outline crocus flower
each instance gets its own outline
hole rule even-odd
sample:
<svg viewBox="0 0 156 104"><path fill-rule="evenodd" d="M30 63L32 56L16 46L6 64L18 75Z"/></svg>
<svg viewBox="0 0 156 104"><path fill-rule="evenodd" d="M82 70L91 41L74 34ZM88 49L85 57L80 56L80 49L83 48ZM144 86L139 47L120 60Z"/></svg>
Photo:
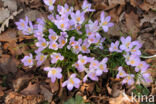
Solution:
<svg viewBox="0 0 156 104"><path fill-rule="evenodd" d="M58 35L51 29L49 29L49 34L50 32L49 38L51 42L53 42L57 41L58 37Z"/></svg>
<svg viewBox="0 0 156 104"><path fill-rule="evenodd" d="M29 54L29 56L26 56L21 60L24 65L24 66L28 66L30 69L33 65L33 59L32 54Z"/></svg>
<svg viewBox="0 0 156 104"><path fill-rule="evenodd" d="M81 52L84 53L90 53L89 46L90 48L90 44L89 44L87 39L85 40L84 41L81 47Z"/></svg>
<svg viewBox="0 0 156 104"><path fill-rule="evenodd" d="M106 64L108 60L108 58L104 58L101 62L99 62L96 73L97 76L101 76L103 72L108 72L107 65Z"/></svg>
<svg viewBox="0 0 156 104"><path fill-rule="evenodd" d="M89 23L85 25L85 28L94 33L98 31L99 29L99 24L98 20L94 21L94 22L90 20L89 19Z"/></svg>
<svg viewBox="0 0 156 104"><path fill-rule="evenodd" d="M126 84L127 83L129 85L133 85L134 83L134 75L132 74L127 74L127 76L123 79L122 84Z"/></svg>
<svg viewBox="0 0 156 104"><path fill-rule="evenodd" d="M54 8L53 4L54 4L56 0L43 0L46 5L49 6L49 10L53 10Z"/></svg>
<svg viewBox="0 0 156 104"><path fill-rule="evenodd" d="M127 74L126 73L123 69L121 65L118 69L118 73L116 77L117 78L122 78L126 77Z"/></svg>
<svg viewBox="0 0 156 104"><path fill-rule="evenodd" d="M72 11L71 16L72 20L76 23L75 24L79 23L77 24L82 24L83 23L85 19L84 14L85 16L85 12L80 12L80 10L77 10L76 13L73 13Z"/></svg>
<svg viewBox="0 0 156 104"><path fill-rule="evenodd" d="M141 81L147 83L151 83L153 81L151 75L151 74L146 71L141 71L141 76L142 74Z"/></svg>
<svg viewBox="0 0 156 104"><path fill-rule="evenodd" d="M49 48L54 50L58 50L58 43L56 42L50 42Z"/></svg>
<svg viewBox="0 0 156 104"><path fill-rule="evenodd" d="M63 55L62 57L60 53L54 53L52 54L51 55L51 63L53 64L57 63L58 60L62 60L61 61L64 59Z"/></svg>
<svg viewBox="0 0 156 104"><path fill-rule="evenodd" d="M101 22L100 25L106 33L107 32L108 32L109 27L112 27L114 24L110 22L111 18L112 17L108 16L105 18L105 16L104 12L101 12L100 18Z"/></svg>
<svg viewBox="0 0 156 104"><path fill-rule="evenodd" d="M62 77L62 73L61 75L62 69L58 67L57 68L53 67L54 68L49 67L45 67L44 70L48 72L48 77L51 78L51 82L54 83L56 79L57 77L57 79L61 79Z"/></svg>
<svg viewBox="0 0 156 104"><path fill-rule="evenodd" d="M94 81L98 81L98 78L96 74L96 70L94 69L90 69L88 73L87 72L87 76L84 77L89 77L90 79ZM84 81L85 81L85 80L84 79Z"/></svg>
<svg viewBox="0 0 156 104"><path fill-rule="evenodd" d="M63 14L69 15L73 10L73 8L69 8L69 7L66 3L64 6L60 6L60 5L57 6L57 10L60 15L65 15Z"/></svg>
<svg viewBox="0 0 156 104"><path fill-rule="evenodd" d="M43 39L44 33L43 35L44 27L44 26L40 24L39 25L38 23L37 28L38 29L34 30L34 35L39 41L42 37Z"/></svg>
<svg viewBox="0 0 156 104"><path fill-rule="evenodd" d="M79 40L74 43L76 44L73 44L72 49L73 47L73 52L77 54L81 51L81 46L80 46L82 42L82 39L79 39Z"/></svg>
<svg viewBox="0 0 156 104"><path fill-rule="evenodd" d="M99 65L99 61L94 59L90 59L90 62L89 69L97 69Z"/></svg>
<svg viewBox="0 0 156 104"><path fill-rule="evenodd" d="M53 14L52 14L48 16L48 19L52 22L56 21L55 20L55 18Z"/></svg>
<svg viewBox="0 0 156 104"><path fill-rule="evenodd" d="M47 42L44 38L40 38L38 42L36 42L36 46L38 47L38 51L40 52L46 48L48 46L49 42Z"/></svg>
<svg viewBox="0 0 156 104"><path fill-rule="evenodd" d="M129 35L128 37L124 38L125 37L121 37L121 39L120 39L122 43L120 46L120 49L125 51L128 52L130 51L131 38Z"/></svg>
<svg viewBox="0 0 156 104"><path fill-rule="evenodd" d="M63 48L64 46L67 42L67 38L66 38L62 36L60 36L58 40L59 42L59 48Z"/></svg>
<svg viewBox="0 0 156 104"><path fill-rule="evenodd" d="M138 65L135 67L135 71L137 72L142 71L146 71L149 67L149 65L144 61L139 61Z"/></svg>
<svg viewBox="0 0 156 104"><path fill-rule="evenodd" d="M87 56L82 56L80 53L78 56L78 64L83 65L87 63L89 61Z"/></svg>
<svg viewBox="0 0 156 104"><path fill-rule="evenodd" d="M122 52L118 49L119 43L119 41L116 41L114 44L112 41L111 46L109 49L110 52Z"/></svg>
<svg viewBox="0 0 156 104"><path fill-rule="evenodd" d="M91 8L91 4L86 1L88 0L84 0L83 5L82 3L82 8L84 12L91 12L96 10L92 9Z"/></svg>
<svg viewBox="0 0 156 104"><path fill-rule="evenodd" d="M47 57L48 56L41 53L38 53L36 57L37 62L37 66L40 66L46 59Z"/></svg>
<svg viewBox="0 0 156 104"><path fill-rule="evenodd" d="M68 86L67 87L69 91L70 89L70 92L73 88L74 87L79 88L80 84L80 79L76 78L76 74L72 74L67 81L63 82L62 87Z"/></svg>
<svg viewBox="0 0 156 104"><path fill-rule="evenodd" d="M140 62L140 58L136 55L131 55L128 61L127 62L128 65L134 66L138 66L139 62Z"/></svg>
<svg viewBox="0 0 156 104"><path fill-rule="evenodd" d="M142 46L142 44L137 41L133 41L130 45L129 47L130 49L131 54L135 54L139 56L141 55L141 53L140 49Z"/></svg>
<svg viewBox="0 0 156 104"><path fill-rule="evenodd" d="M34 31L33 26L31 21L29 21L29 26L26 26L24 30L23 29L23 34L26 35L30 35L34 33Z"/></svg>
<svg viewBox="0 0 156 104"><path fill-rule="evenodd" d="M79 72L82 72L86 69L84 65L80 63L80 64L77 62L71 66L75 67Z"/></svg>
<svg viewBox="0 0 156 104"><path fill-rule="evenodd" d="M28 21L29 22L27 15L25 18L25 20L21 19L20 18L19 22L15 22L15 24L16 24L18 29L20 30L24 30L28 25Z"/></svg>

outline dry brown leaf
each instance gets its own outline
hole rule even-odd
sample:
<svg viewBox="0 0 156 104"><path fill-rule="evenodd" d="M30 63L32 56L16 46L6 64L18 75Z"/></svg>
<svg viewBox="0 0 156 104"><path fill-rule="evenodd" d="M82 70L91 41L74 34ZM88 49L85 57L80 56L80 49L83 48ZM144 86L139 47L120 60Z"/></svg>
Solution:
<svg viewBox="0 0 156 104"><path fill-rule="evenodd" d="M1 13L0 20L0 24L6 19L10 16L10 11L7 9L2 8L1 10L0 8L0 15Z"/></svg>
<svg viewBox="0 0 156 104"><path fill-rule="evenodd" d="M40 88L39 89L39 84L37 83L32 84L32 82L29 82L29 86L28 84L27 88L26 88L21 91L21 94L26 95L35 95L39 94Z"/></svg>
<svg viewBox="0 0 156 104"><path fill-rule="evenodd" d="M8 42L17 41L17 30L15 29L8 29L8 30L0 35L0 41L3 42Z"/></svg>
<svg viewBox="0 0 156 104"><path fill-rule="evenodd" d="M135 39L136 39L137 35L137 34L139 31L139 24L138 15L136 15L132 10L129 14L125 14L126 22L126 26L131 34L132 34L132 38Z"/></svg>
<svg viewBox="0 0 156 104"><path fill-rule="evenodd" d="M21 90L21 89L25 84L26 86L26 82L27 84L33 77L33 75L22 75L24 74L21 75L13 81L13 87L15 91L17 91Z"/></svg>
<svg viewBox="0 0 156 104"><path fill-rule="evenodd" d="M86 92L92 93L95 87L95 83L83 83L83 84L80 89L81 93L82 92L88 91Z"/></svg>
<svg viewBox="0 0 156 104"><path fill-rule="evenodd" d="M0 28L0 33L4 31L6 25L7 28L9 25L9 20L11 19L15 19L13 18L24 10L22 9L18 10L20 11L16 11L12 13L13 14L9 16L2 24Z"/></svg>
<svg viewBox="0 0 156 104"><path fill-rule="evenodd" d="M52 83L50 80L49 83L51 88L51 92L54 93L58 91L59 89L59 85L58 81L55 81L55 83Z"/></svg>
<svg viewBox="0 0 156 104"><path fill-rule="evenodd" d="M4 7L8 7L9 10L13 11L17 11L17 1L15 0L2 0L4 3Z"/></svg>
<svg viewBox="0 0 156 104"><path fill-rule="evenodd" d="M10 55L2 55L2 57L0 59L0 75L3 74L8 74L9 72L14 73L16 73L17 69L17 65L20 63L13 57L8 56Z"/></svg>
<svg viewBox="0 0 156 104"><path fill-rule="evenodd" d="M44 97L41 95L23 95L15 92L11 92L6 96L5 100L5 104L38 104L43 101L44 101Z"/></svg>
<svg viewBox="0 0 156 104"><path fill-rule="evenodd" d="M119 5L117 4L124 5L125 5L125 0L108 0L108 2L110 6L115 5Z"/></svg>
<svg viewBox="0 0 156 104"><path fill-rule="evenodd" d="M4 93L1 86L0 87L0 97L5 95L4 94Z"/></svg>
<svg viewBox="0 0 156 104"><path fill-rule="evenodd" d="M143 24L143 23L148 22L150 22L152 24L156 24L155 22L156 20L156 13L154 12L148 12L148 14L144 14L142 20L141 18L140 26L144 25Z"/></svg>
<svg viewBox="0 0 156 104"><path fill-rule="evenodd" d="M52 100L53 95L47 88L42 85L40 85L41 93L42 94L44 95L45 100L47 100L49 102L53 101Z"/></svg>

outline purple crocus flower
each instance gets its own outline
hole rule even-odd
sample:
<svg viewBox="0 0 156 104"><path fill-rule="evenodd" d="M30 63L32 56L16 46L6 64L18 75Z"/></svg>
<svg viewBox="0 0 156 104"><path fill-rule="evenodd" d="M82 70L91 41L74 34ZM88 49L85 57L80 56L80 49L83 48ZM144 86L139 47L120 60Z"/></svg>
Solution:
<svg viewBox="0 0 156 104"><path fill-rule="evenodd" d="M135 67L135 71L137 72L142 71L146 71L149 67L149 65L144 61L139 61L138 65Z"/></svg>
<svg viewBox="0 0 156 104"><path fill-rule="evenodd" d="M72 20L76 23L74 24L82 24L83 23L85 19L84 14L85 16L85 12L80 12L80 10L77 10L76 13L73 13L72 11L71 16Z"/></svg>
<svg viewBox="0 0 156 104"><path fill-rule="evenodd" d="M72 36L70 39L69 44L67 47L69 49L72 47L70 46L74 46L75 42L76 44L75 37Z"/></svg>
<svg viewBox="0 0 156 104"><path fill-rule="evenodd" d="M120 79L118 78L123 78L127 76L126 72L125 72L122 67L121 65L118 69L118 73L116 77L116 78Z"/></svg>
<svg viewBox="0 0 156 104"><path fill-rule="evenodd" d="M16 24L18 29L23 31L28 25L29 21L27 16L26 15L25 20L21 19L20 18L19 22L15 22L15 24Z"/></svg>
<svg viewBox="0 0 156 104"><path fill-rule="evenodd" d="M121 39L120 39L122 43L120 46L120 49L125 51L128 52L130 51L131 38L129 35L128 37L124 38L125 37L121 37Z"/></svg>
<svg viewBox="0 0 156 104"><path fill-rule="evenodd" d="M60 53L53 53L51 56L51 63L53 64L57 63L58 60L62 60L61 61L64 59L63 55L62 57Z"/></svg>
<svg viewBox="0 0 156 104"><path fill-rule="evenodd" d="M49 10L53 10L54 8L53 4L54 4L56 0L43 0L46 5L49 6Z"/></svg>
<svg viewBox="0 0 156 104"><path fill-rule="evenodd" d="M90 69L86 76L84 78L86 79L82 79L85 81L87 78L88 76L91 80L95 81L98 81L98 78L96 74L96 70L94 69Z"/></svg>
<svg viewBox="0 0 156 104"><path fill-rule="evenodd" d="M58 40L59 42L59 48L63 48L64 46L67 42L67 38L66 38L62 36L60 36Z"/></svg>
<svg viewBox="0 0 156 104"><path fill-rule="evenodd" d="M127 60L127 65L135 66L139 66L138 65L140 61L140 58L136 55L131 55L128 61Z"/></svg>
<svg viewBox="0 0 156 104"><path fill-rule="evenodd" d="M107 65L106 64L108 60L108 58L104 58L98 65L98 67L96 73L97 76L101 76L103 72L108 72Z"/></svg>
<svg viewBox="0 0 156 104"><path fill-rule="evenodd" d="M76 44L73 44L72 49L73 47L73 52L77 54L81 51L81 46L80 46L82 42L82 39L79 39L79 40L74 43Z"/></svg>
<svg viewBox="0 0 156 104"><path fill-rule="evenodd" d="M86 29L86 33L88 29L89 33L90 32L94 33L98 31L99 29L99 25L98 20L97 20L93 22L90 20L89 19L89 23L85 25ZM88 33L88 35L89 35L89 34Z"/></svg>
<svg viewBox="0 0 156 104"><path fill-rule="evenodd" d="M99 61L94 59L90 59L90 62L89 69L97 69L99 65Z"/></svg>
<svg viewBox="0 0 156 104"><path fill-rule="evenodd" d="M38 53L35 59L37 60L37 66L40 66L46 59L47 57L48 56L41 53Z"/></svg>
<svg viewBox="0 0 156 104"><path fill-rule="evenodd" d="M42 37L43 39L44 33L43 35L44 27L44 26L40 24L36 25L37 29L35 30L34 31L34 35L39 41Z"/></svg>
<svg viewBox="0 0 156 104"><path fill-rule="evenodd" d="M78 56L78 64L83 65L87 63L89 61L87 56L82 56L80 53Z"/></svg>
<svg viewBox="0 0 156 104"><path fill-rule="evenodd" d="M84 53L90 53L89 46L90 48L90 44L89 44L87 39L85 39L81 47L81 52Z"/></svg>
<svg viewBox="0 0 156 104"><path fill-rule="evenodd" d="M84 0L83 5L82 3L82 8L84 12L92 12L96 10L92 9L91 8L91 4L86 1L88 0Z"/></svg>
<svg viewBox="0 0 156 104"><path fill-rule="evenodd" d="M22 31L24 35L30 35L34 33L33 25L31 21L29 21L29 26L26 26L24 30Z"/></svg>
<svg viewBox="0 0 156 104"><path fill-rule="evenodd" d="M65 15L63 14L69 15L73 10L73 8L68 8L70 7L66 4L63 6L59 5L57 6L57 10L60 15Z"/></svg>
<svg viewBox="0 0 156 104"><path fill-rule="evenodd" d="M142 77L140 79L142 82L149 83L153 82L151 75L151 74L146 71L141 71L141 73Z"/></svg>
<svg viewBox="0 0 156 104"><path fill-rule="evenodd" d="M134 83L134 75L132 74L127 74L127 76L123 79L122 84L126 84L127 83L129 85L133 85Z"/></svg>
<svg viewBox="0 0 156 104"><path fill-rule="evenodd" d="M94 44L98 43L100 39L94 35L90 36L89 35L88 40L89 44Z"/></svg>
<svg viewBox="0 0 156 104"><path fill-rule="evenodd" d="M58 38L58 35L51 29L49 29L49 34L50 32L49 38L51 42L56 42Z"/></svg>
<svg viewBox="0 0 156 104"><path fill-rule="evenodd" d="M21 60L24 65L24 66L28 66L30 69L33 65L33 59L32 54L29 54L29 56L26 56Z"/></svg>
<svg viewBox="0 0 156 104"><path fill-rule="evenodd" d="M119 41L116 41L114 44L112 41L111 46L109 49L110 52L122 52L118 49L119 43Z"/></svg>
<svg viewBox="0 0 156 104"><path fill-rule="evenodd" d="M49 42L48 42L43 38L41 38L41 40L40 38L38 42L36 42L36 46L38 47L38 52L40 52L46 48L48 46Z"/></svg>
<svg viewBox="0 0 156 104"><path fill-rule="evenodd" d="M48 16L48 19L52 22L54 22L56 20L53 14L52 14Z"/></svg>
<svg viewBox="0 0 156 104"><path fill-rule="evenodd" d="M86 69L84 65L80 63L80 65L77 61L76 63L71 66L73 66L80 72L82 72Z"/></svg>
<svg viewBox="0 0 156 104"><path fill-rule="evenodd" d="M49 67L45 67L44 70L45 71L49 72L48 73L48 77L51 78L51 82L54 83L56 79L57 77L57 79L61 79L62 77L62 73L61 75L62 69L58 67L57 68L53 67L54 68Z"/></svg>
<svg viewBox="0 0 156 104"><path fill-rule="evenodd" d="M58 43L56 42L50 42L49 49L58 50Z"/></svg>
<svg viewBox="0 0 156 104"><path fill-rule="evenodd" d="M74 87L79 88L81 80L80 82L80 79L76 78L76 74L72 74L67 81L63 82L62 87L68 86L67 87L69 91L70 89L70 92L73 88Z"/></svg>
<svg viewBox="0 0 156 104"><path fill-rule="evenodd" d="M131 54L135 54L139 56L141 55L141 51L139 50L142 46L142 44L137 41L133 41L130 45L129 47L130 49Z"/></svg>
<svg viewBox="0 0 156 104"><path fill-rule="evenodd" d="M105 18L105 16L104 12L101 12L100 18L101 22L100 25L106 33L107 32L108 32L109 27L112 27L114 24L110 22L111 18L112 17L108 16Z"/></svg>

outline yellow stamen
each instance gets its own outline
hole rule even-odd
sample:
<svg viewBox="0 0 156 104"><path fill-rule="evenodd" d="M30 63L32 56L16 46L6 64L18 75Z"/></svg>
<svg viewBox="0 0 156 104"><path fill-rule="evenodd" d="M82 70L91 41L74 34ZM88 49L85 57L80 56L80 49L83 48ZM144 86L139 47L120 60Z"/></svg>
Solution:
<svg viewBox="0 0 156 104"><path fill-rule="evenodd" d="M53 70L51 71L54 76L56 74L56 70Z"/></svg>
<svg viewBox="0 0 156 104"><path fill-rule="evenodd" d="M56 36L51 36L52 41L53 40L56 40Z"/></svg>
<svg viewBox="0 0 156 104"><path fill-rule="evenodd" d="M28 59L28 63L31 63L32 61L32 59Z"/></svg>
<svg viewBox="0 0 156 104"><path fill-rule="evenodd" d="M104 26L108 24L108 23L109 22L105 21L101 24Z"/></svg>
<svg viewBox="0 0 156 104"><path fill-rule="evenodd" d="M130 63L133 64L136 62L133 60L131 60Z"/></svg>
<svg viewBox="0 0 156 104"><path fill-rule="evenodd" d="M41 44L44 48L46 45L46 43L44 42Z"/></svg>
<svg viewBox="0 0 156 104"><path fill-rule="evenodd" d="M61 28L64 28L64 24L61 24Z"/></svg>
<svg viewBox="0 0 156 104"><path fill-rule="evenodd" d="M81 18L79 16L76 20L79 22L80 22Z"/></svg>
<svg viewBox="0 0 156 104"><path fill-rule="evenodd" d="M40 58L40 61L43 61L45 56L43 54Z"/></svg>
<svg viewBox="0 0 156 104"><path fill-rule="evenodd" d="M82 49L85 51L87 51L86 45L85 47L83 44Z"/></svg>
<svg viewBox="0 0 156 104"><path fill-rule="evenodd" d="M71 80L69 80L71 84L74 84L74 82L72 78L69 79Z"/></svg>

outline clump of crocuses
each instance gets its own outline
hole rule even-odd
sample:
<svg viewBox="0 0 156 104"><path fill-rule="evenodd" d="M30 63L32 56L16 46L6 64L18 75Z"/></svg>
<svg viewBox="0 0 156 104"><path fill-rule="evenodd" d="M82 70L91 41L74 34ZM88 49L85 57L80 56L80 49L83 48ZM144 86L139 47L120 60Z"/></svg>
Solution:
<svg viewBox="0 0 156 104"><path fill-rule="evenodd" d="M51 78L53 84L57 79L61 79L63 77L67 79L62 85L63 87L67 86L68 89L71 90L75 87L78 88L82 82L86 82L88 80L98 81L99 77L104 73L108 73L109 69L107 65L109 58L105 57L101 60L98 60L94 57L89 56L93 47L94 49L98 48L102 50L104 49L103 44L105 42L105 38L101 35L100 35L99 31L103 30L103 32L108 32L109 28L113 26L113 23L110 22L111 18L110 16L105 16L104 12L101 12L100 18L99 22L98 20L92 21L85 18L86 13L96 11L93 9L91 9L91 4L84 0L82 6L82 10L74 10L74 8L67 5L68 4L54 6L55 0L43 0L48 7L52 14L48 15L48 21L43 18L38 18L34 26L27 16L24 21L22 18L19 22L15 22L19 30L21 30L24 35L33 35L36 43L35 44L37 49L34 51L36 55L32 56L32 54L26 56L22 59L22 63L26 66L31 67L36 64L37 67L40 67L46 60L50 58L51 66L43 68L48 73L48 77ZM145 61L141 61L140 57L141 53L140 49L142 45L137 41L131 41L131 37L129 35L127 38L121 37L121 41L112 42L109 49L110 53L116 52L118 53L122 53L125 58L125 62L130 66L134 67L136 73L140 73L142 75L146 82L150 82L149 73L146 72L149 66ZM134 80L135 76L133 73L127 73L128 71L121 66L118 69L117 78L121 78L123 79L122 83L130 85L134 84ZM78 74L82 72L86 74L82 79ZM58 12L54 12L55 9ZM80 77L78 78L76 76Z"/></svg>

